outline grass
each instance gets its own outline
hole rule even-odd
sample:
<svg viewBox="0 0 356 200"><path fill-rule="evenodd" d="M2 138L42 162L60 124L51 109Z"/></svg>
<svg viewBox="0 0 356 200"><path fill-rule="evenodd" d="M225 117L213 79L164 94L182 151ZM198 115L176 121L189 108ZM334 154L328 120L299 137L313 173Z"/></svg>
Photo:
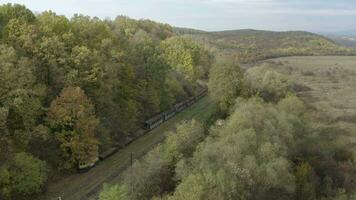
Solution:
<svg viewBox="0 0 356 200"><path fill-rule="evenodd" d="M123 171L130 165L130 153L133 152L134 158L137 159L141 157L156 145L163 141L171 130L175 129L176 124L184 120L196 119L202 121L208 120L213 114L215 110L214 105L209 97L205 97L189 108L178 114L176 116L150 132L135 141L115 154L105 160L89 171L82 174L76 174L65 177L56 182L48 184L47 192L40 199L52 200L56 200L60 195L63 200L83 200L94 199L100 191L104 183L110 183L110 184L119 182Z"/></svg>
<svg viewBox="0 0 356 200"><path fill-rule="evenodd" d="M315 56L311 57L288 57L269 60L269 61L276 70L282 73L289 75L293 81L304 88L308 88L297 93L310 107L315 118L331 127L335 127L339 130L339 134L333 138L337 142L350 147L350 149L356 152L356 57L340 56Z"/></svg>

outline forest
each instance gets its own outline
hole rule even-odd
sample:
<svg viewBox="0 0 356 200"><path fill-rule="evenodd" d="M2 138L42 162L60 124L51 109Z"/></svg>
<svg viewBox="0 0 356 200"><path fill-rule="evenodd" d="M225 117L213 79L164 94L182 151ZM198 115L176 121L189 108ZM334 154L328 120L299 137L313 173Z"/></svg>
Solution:
<svg viewBox="0 0 356 200"><path fill-rule="evenodd" d="M230 33L207 33L190 29L181 29L149 20L137 20L121 15L110 21L76 14L71 19L48 10L37 15L24 6L16 4L0 5L0 199L9 200L33 199L46 191L46 185L54 179L67 174L75 174L79 163L93 160L102 152L114 146L125 144L126 140L133 137L145 120L170 108L175 104L199 93L202 87L209 87L209 96L219 109L207 124L194 119L178 124L174 132L135 163L125 173L124 182L113 185L105 185L99 196L99 200L136 199L294 199L300 200L317 199L355 199L356 179L355 155L347 149L329 141L320 140L319 134L328 130L312 125L306 104L295 95L295 85L287 77L264 66L255 67L246 71L239 66L244 63L248 63L267 58L297 55L355 55L355 49L342 47L318 35L303 32L281 33L274 37L267 33L243 33L250 39L229 40L211 39L210 37L230 37Z"/></svg>
<svg viewBox="0 0 356 200"><path fill-rule="evenodd" d="M134 20L120 15L114 21L106 21L77 14L70 19L50 11L36 15L24 6L7 4L0 7L0 128L0 199L25 199L42 191L47 180L59 173L75 173L78 162L85 161L98 157L98 153L114 145L121 144L139 128L146 119L169 108L175 103L195 94L200 87L196 80L206 78L213 58L208 51L191 40L174 35L170 26L147 20Z"/></svg>

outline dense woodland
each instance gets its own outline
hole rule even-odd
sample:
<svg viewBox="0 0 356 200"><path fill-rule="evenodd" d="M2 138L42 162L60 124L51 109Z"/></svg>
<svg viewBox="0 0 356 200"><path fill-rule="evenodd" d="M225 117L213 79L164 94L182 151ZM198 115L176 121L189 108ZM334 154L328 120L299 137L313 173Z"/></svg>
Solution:
<svg viewBox="0 0 356 200"><path fill-rule="evenodd" d="M211 97L221 109L215 116L222 118L212 124L204 124L194 120L178 125L176 132L134 164L135 177L128 171L124 182L120 185L106 186L100 196L100 200L127 199L286 199L290 198L303 199L351 197L355 184L356 170L352 154L341 147L325 144L317 139L317 133L324 130L316 129L309 124L307 111L302 101L291 94L291 84L286 77L262 67L244 72L237 62L243 63L274 56L329 54L352 54L353 50L340 47L322 37L306 33L284 33L291 37L278 37L264 36L273 47L266 45L266 40L253 36L230 42L218 38L205 40L203 36L196 37L195 30L188 30L191 35L187 36L185 30L178 32L168 25L146 20L135 20L121 15L113 20L103 20L80 15L76 15L69 19L49 11L36 15L22 5L0 5L0 199L30 199L45 190L45 186L53 177L66 173L75 173L78 162L91 160L113 145L123 144L130 137L135 137L135 131L142 126L143 121L198 92L202 82L208 82ZM231 57L222 57L228 50Z"/></svg>
<svg viewBox="0 0 356 200"><path fill-rule="evenodd" d="M199 87L195 80L206 78L213 58L209 52L191 40L175 36L170 26L146 20L134 20L121 15L112 21L76 15L69 19L49 11L36 15L23 6L7 4L0 7L0 143L0 199L21 199L41 191L51 174L75 171L78 162L90 160L97 157L99 152L113 145L121 144L139 128L144 120L171 107L174 103L184 100L198 91Z"/></svg>

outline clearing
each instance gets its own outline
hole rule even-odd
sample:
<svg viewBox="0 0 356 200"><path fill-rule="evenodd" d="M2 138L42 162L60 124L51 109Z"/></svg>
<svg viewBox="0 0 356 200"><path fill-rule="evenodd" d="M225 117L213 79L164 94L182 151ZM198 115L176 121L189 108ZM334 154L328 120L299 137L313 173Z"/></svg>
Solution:
<svg viewBox="0 0 356 200"><path fill-rule="evenodd" d="M183 120L189 120L194 118L201 121L209 119L214 112L214 105L210 98L206 96L190 107L178 114L173 118L169 120L150 132L136 140L126 147L120 150L112 156L101 162L95 167L86 173L67 176L56 182L49 184L46 194L40 198L42 199L51 200L56 200L60 195L63 200L86 200L95 198L102 188L104 183L117 183L120 179L121 173L130 165L130 152L133 152L134 159L137 159L146 153L153 147L164 140L170 130L174 130L177 123Z"/></svg>
<svg viewBox="0 0 356 200"><path fill-rule="evenodd" d="M264 62L270 62L275 69L280 72L289 75L293 81L300 86L298 94L307 104L311 108L312 112L315 117L331 127L336 128L335 131L331 131L324 136L348 146L356 151L356 56L307 56L305 57L289 57L273 59Z"/></svg>

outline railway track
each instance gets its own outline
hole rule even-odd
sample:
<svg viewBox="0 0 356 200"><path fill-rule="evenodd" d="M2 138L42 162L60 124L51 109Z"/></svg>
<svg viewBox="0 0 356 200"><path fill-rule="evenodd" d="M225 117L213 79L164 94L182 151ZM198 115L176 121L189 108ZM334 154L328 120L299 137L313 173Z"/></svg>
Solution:
<svg viewBox="0 0 356 200"><path fill-rule="evenodd" d="M179 113L165 123L164 123L152 130L142 136L106 159L100 163L95 167L86 173L80 174L69 175L54 183L49 184L47 193L39 199L54 200L61 196L63 200L95 199L102 188L104 183L108 183L110 184L119 182L121 179L122 172L126 170L130 163L130 152L134 152L135 159L138 159L159 143L163 141L166 138L167 134L170 130L174 130L176 124L183 120L188 120L194 118L201 120L205 120L214 113L211 101L207 96L189 108Z"/></svg>

